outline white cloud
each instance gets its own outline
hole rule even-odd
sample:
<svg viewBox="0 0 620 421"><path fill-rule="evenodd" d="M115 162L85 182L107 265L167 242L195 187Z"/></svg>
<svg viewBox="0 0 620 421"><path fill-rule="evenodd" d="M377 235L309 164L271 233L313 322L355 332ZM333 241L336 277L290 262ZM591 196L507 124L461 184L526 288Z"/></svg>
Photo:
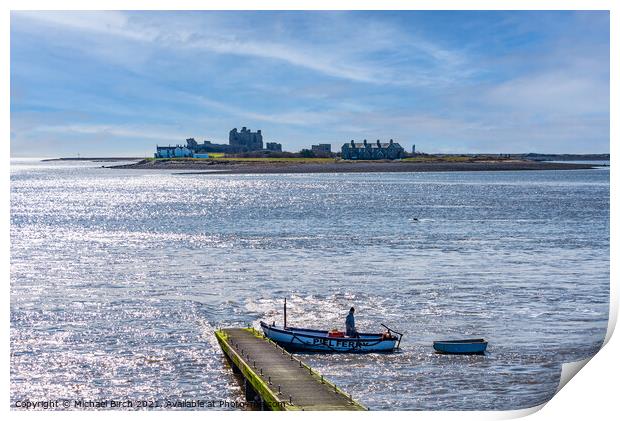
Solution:
<svg viewBox="0 0 620 421"><path fill-rule="evenodd" d="M317 124L324 124L328 122L333 122L335 117L329 111L323 112L317 112L302 110L294 110L282 113L275 112L267 113L260 113L248 110L225 103L220 101L216 101L203 96L181 92L176 92L177 97L183 100L218 110L243 119L248 119L279 124L310 126Z"/></svg>
<svg viewBox="0 0 620 421"><path fill-rule="evenodd" d="M31 21L41 24L84 32L91 32L122 37L133 40L151 42L157 37L158 31L149 30L148 28L142 27L138 30L129 25L129 19L123 12L115 11L37 11L35 12L26 11L22 12L12 12L12 19Z"/></svg>
<svg viewBox="0 0 620 421"><path fill-rule="evenodd" d="M181 142L184 138L184 134L180 132L170 131L169 128L165 128L150 126L137 126L115 125L93 124L68 124L64 125L40 125L26 131L32 132L70 134L82 134L145 139L161 140L173 142Z"/></svg>
<svg viewBox="0 0 620 421"><path fill-rule="evenodd" d="M14 12L12 17L22 31L35 30L41 25L103 36L110 36L150 45L155 48L202 51L222 54L248 56L281 61L329 76L357 82L419 86L434 83L445 83L471 72L473 68L464 66L466 60L460 53L443 48L427 40L412 37L385 23L359 22L355 25L346 18L332 23L331 37L318 41L302 40L284 37L271 37L267 34L258 36L242 27L228 26L226 22L219 22L216 15L209 15L207 24L202 25L199 20L180 19L177 23L155 14L149 14L149 19L142 19L140 14L105 11L81 11L77 12L48 11L44 12ZM373 53L389 51L396 55L402 48L433 61L441 72L427 70L410 65L405 73L395 70L393 66L378 59L371 60L365 57ZM84 47L85 52L92 54L105 54L108 59L113 51L106 51L105 42L99 41L97 50ZM128 59L127 54L123 54L122 60ZM122 44L119 51L127 47Z"/></svg>
<svg viewBox="0 0 620 421"><path fill-rule="evenodd" d="M494 105L504 106L530 113L568 114L572 115L587 113L607 113L609 109L609 95L608 86L595 79L584 77L564 71L559 72L555 71L517 78L500 84L489 89L485 96L487 101Z"/></svg>

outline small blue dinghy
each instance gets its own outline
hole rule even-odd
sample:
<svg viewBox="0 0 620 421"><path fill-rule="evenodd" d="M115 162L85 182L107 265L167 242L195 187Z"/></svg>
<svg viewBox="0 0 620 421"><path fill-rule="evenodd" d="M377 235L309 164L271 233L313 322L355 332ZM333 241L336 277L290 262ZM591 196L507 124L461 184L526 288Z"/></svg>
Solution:
<svg viewBox="0 0 620 421"><path fill-rule="evenodd" d="M433 341L433 347L438 353L447 354L453 354L470 355L472 354L483 355L487 347L488 343L485 339L464 339L462 340L438 341Z"/></svg>

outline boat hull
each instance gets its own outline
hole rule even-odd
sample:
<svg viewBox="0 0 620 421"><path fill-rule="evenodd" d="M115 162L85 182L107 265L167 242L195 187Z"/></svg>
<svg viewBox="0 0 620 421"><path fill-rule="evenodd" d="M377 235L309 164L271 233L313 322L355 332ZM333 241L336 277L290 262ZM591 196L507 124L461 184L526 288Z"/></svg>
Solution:
<svg viewBox="0 0 620 421"><path fill-rule="evenodd" d="M488 342L482 339L474 339L470 340L444 341L433 341L433 347L438 353L447 354L476 355L484 355L488 344Z"/></svg>
<svg viewBox="0 0 620 421"><path fill-rule="evenodd" d="M291 351L316 352L329 353L327 352L350 353L391 352L395 350L398 338L383 338L381 334L360 334L358 338L340 337L328 337L328 332L310 329L290 328L284 329L261 322L261 327L265 335L279 345Z"/></svg>

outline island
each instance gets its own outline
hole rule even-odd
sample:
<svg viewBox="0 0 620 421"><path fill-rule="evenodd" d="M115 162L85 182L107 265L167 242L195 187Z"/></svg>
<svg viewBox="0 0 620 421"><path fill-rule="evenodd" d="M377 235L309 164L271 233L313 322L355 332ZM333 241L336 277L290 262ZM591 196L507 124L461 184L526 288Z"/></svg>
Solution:
<svg viewBox="0 0 620 421"><path fill-rule="evenodd" d="M111 166L106 168L121 169L152 170L173 170L196 174L275 174L298 173L354 173L387 172L391 173L406 172L484 171L562 170L592 169L597 166L592 164L549 162L518 159L482 158L452 156L454 157L434 157L406 158L398 160L346 160L335 158L248 158L226 157L206 159L182 158L157 159L153 158L139 160L137 162Z"/></svg>

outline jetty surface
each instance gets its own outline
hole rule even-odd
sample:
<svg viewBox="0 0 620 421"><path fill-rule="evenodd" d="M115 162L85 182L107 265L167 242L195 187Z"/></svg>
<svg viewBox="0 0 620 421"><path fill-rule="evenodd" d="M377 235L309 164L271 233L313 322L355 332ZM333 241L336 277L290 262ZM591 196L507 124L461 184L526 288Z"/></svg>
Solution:
<svg viewBox="0 0 620 421"><path fill-rule="evenodd" d="M243 376L246 400L256 403L262 410L363 410L367 409L335 385L327 380L297 357L287 351L252 328L228 328L215 331L218 341L234 372Z"/></svg>

